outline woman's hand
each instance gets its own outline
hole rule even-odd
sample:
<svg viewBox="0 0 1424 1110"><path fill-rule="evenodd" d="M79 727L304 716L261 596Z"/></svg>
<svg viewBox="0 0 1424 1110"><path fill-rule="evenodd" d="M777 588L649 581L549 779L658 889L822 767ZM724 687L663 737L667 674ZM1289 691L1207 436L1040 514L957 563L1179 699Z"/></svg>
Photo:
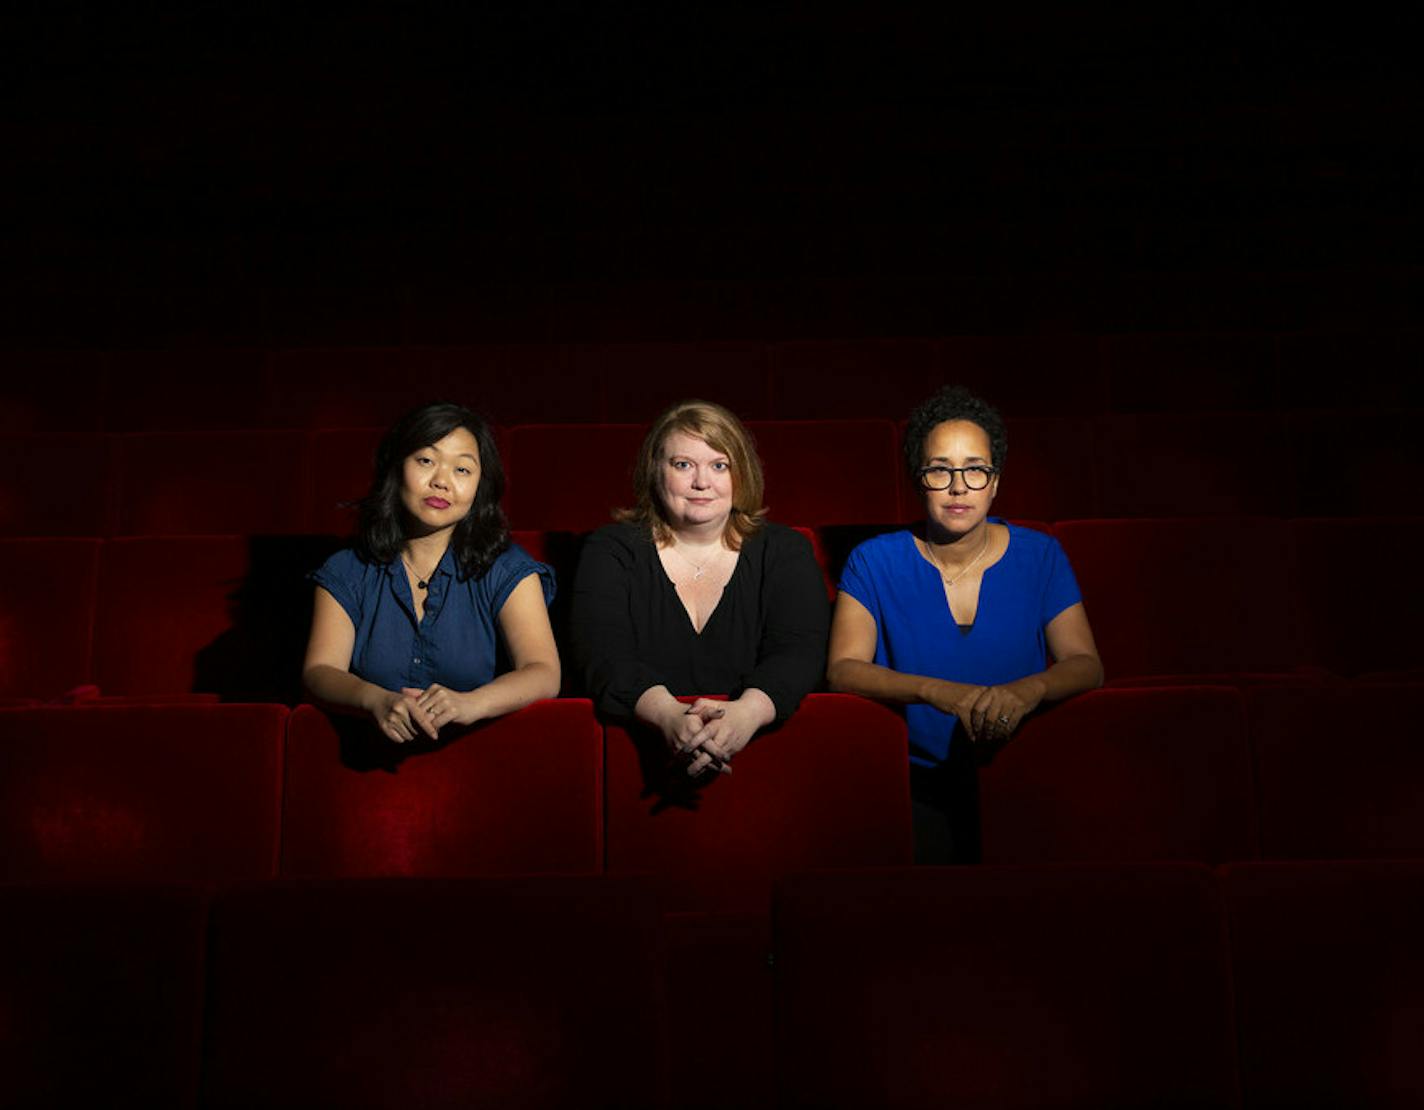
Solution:
<svg viewBox="0 0 1424 1110"><path fill-rule="evenodd" d="M460 693L436 683L421 691L413 691L417 705L426 715L437 730L447 724L470 725L485 717L475 691Z"/></svg>
<svg viewBox="0 0 1424 1110"><path fill-rule="evenodd" d="M415 740L419 731L432 739L437 737L438 727L418 702L421 691L404 687L401 691L380 691L371 710L372 716L383 735L397 743L403 743Z"/></svg>
<svg viewBox="0 0 1424 1110"><path fill-rule="evenodd" d="M696 752L687 768L688 774L695 776L709 769L731 774L731 759L744 749L757 732L775 719L775 706L761 690L749 689L736 701L718 702L700 698L688 708L703 719L703 726L692 738L692 749Z"/></svg>
<svg viewBox="0 0 1424 1110"><path fill-rule="evenodd" d="M1002 741L1008 739L1017 729L1025 716L1033 711L1043 701L1046 685L1039 676L1033 675L1006 684L982 687L965 714L960 716L972 741Z"/></svg>

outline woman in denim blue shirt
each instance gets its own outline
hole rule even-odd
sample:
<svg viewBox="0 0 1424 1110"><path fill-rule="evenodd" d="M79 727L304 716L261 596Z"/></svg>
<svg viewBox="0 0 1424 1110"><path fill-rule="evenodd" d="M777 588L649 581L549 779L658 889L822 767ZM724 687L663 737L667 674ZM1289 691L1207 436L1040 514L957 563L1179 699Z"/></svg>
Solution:
<svg viewBox="0 0 1424 1110"><path fill-rule="evenodd" d="M438 402L409 413L387 433L377 450L373 487L362 503L355 547L338 552L312 577L317 584L311 633L303 674L306 688L319 703L371 714L383 734L399 744L423 734L433 739L444 724L470 724L558 694L561 666L546 610L553 593L553 572L511 544L499 500L504 488L503 470L488 426L468 409ZM510 668L496 675L502 648Z"/></svg>

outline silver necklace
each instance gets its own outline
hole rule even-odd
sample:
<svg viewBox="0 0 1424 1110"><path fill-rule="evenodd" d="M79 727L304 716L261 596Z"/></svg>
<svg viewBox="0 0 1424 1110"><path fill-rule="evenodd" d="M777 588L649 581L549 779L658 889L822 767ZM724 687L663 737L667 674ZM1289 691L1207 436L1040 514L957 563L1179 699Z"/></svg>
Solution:
<svg viewBox="0 0 1424 1110"><path fill-rule="evenodd" d="M403 552L401 557L404 564L416 578L417 582L417 587L422 590L428 590L429 584L438 568L440 560L437 560L437 562L428 575L421 575L411 563ZM443 552L440 558L443 559Z"/></svg>
<svg viewBox="0 0 1424 1110"><path fill-rule="evenodd" d="M971 570L979 561L987 550L989 538L989 531L986 525L984 540L980 550L972 560L952 578L945 576L943 564L937 559L933 560L941 573L942 580L947 587L951 588Z"/></svg>
<svg viewBox="0 0 1424 1110"><path fill-rule="evenodd" d="M706 569L722 554L720 548L700 564L696 562L681 551L675 541L671 549L689 565L694 569L693 580L701 580Z"/></svg>

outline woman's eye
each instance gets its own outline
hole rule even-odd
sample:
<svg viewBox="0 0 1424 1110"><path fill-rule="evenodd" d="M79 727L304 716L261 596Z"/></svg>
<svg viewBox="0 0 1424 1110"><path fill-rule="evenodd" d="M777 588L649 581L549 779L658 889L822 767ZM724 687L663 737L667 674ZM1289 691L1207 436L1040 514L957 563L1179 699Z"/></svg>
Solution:
<svg viewBox="0 0 1424 1110"><path fill-rule="evenodd" d="M685 470L689 468L690 464L687 460L673 460L670 465L675 469L680 470Z"/></svg>
<svg viewBox="0 0 1424 1110"><path fill-rule="evenodd" d="M726 472L729 468L729 464L725 461L718 461L713 464L713 469L719 472Z"/></svg>

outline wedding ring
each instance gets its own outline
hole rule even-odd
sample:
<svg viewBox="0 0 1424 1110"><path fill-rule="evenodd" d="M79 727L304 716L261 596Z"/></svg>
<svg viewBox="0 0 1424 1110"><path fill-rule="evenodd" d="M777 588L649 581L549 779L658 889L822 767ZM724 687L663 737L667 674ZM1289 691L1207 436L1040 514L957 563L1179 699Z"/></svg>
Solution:
<svg viewBox="0 0 1424 1110"><path fill-rule="evenodd" d="M998 723L1003 724L1009 723L1010 718L1006 715L1000 715L997 719Z"/></svg>

